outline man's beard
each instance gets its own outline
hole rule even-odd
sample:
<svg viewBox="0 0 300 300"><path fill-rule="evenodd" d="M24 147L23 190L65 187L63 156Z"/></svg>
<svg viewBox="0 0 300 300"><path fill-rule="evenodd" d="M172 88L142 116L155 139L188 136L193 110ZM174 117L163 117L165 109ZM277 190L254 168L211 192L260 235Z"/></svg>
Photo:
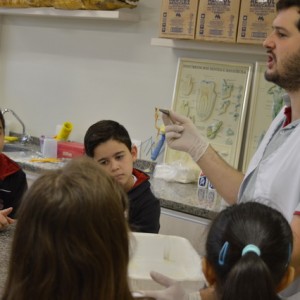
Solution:
<svg viewBox="0 0 300 300"><path fill-rule="evenodd" d="M281 87L287 91L293 92L299 90L300 88L300 51L296 54L291 57L284 62L282 66L283 70L280 75L280 73L276 69L275 73L271 73L265 72L265 78L266 80L274 83Z"/></svg>

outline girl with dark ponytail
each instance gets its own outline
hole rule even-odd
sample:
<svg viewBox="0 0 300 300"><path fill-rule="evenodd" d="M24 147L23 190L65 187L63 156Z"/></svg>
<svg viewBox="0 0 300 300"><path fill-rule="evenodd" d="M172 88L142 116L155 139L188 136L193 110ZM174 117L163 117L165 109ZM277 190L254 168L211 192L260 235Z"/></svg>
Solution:
<svg viewBox="0 0 300 300"><path fill-rule="evenodd" d="M256 202L248 202L237 205L232 205L220 212L212 222L208 232L206 244L206 255L202 261L203 273L212 289L206 289L189 294L184 291L180 283L157 272L152 272L151 275L154 280L168 289L158 291L145 291L144 295L153 297L157 300L206 300L210 299L219 300L280 300L278 293L289 285L294 280L294 268L290 266L290 262L293 244L292 232L289 224L280 212L263 204Z"/></svg>
<svg viewBox="0 0 300 300"><path fill-rule="evenodd" d="M212 223L207 237L206 248L206 256L203 261L203 270L210 284L215 284L217 299L226 300L275 300L280 299L277 293L288 285L293 280L294 274L293 268L289 266L290 258L292 250L293 238L291 230L289 225L285 218L276 210L267 206L254 202L248 202L231 206L220 213Z"/></svg>

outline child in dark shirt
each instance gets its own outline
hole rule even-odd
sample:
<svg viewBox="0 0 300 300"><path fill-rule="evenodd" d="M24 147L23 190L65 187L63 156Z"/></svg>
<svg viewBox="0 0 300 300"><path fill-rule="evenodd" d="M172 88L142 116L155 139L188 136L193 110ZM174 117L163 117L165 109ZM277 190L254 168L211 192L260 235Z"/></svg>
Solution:
<svg viewBox="0 0 300 300"><path fill-rule="evenodd" d="M3 155L2 151L4 144L4 139L5 121L0 110L0 211L0 230L8 224L12 222L12 218L14 218L19 206L23 194L27 189L27 184L26 175L19 165L4 154Z"/></svg>
<svg viewBox="0 0 300 300"><path fill-rule="evenodd" d="M128 219L130 227L133 231L151 233L158 233L160 228L160 202L153 194L150 187L149 176L141 171L133 167L133 163L137 160L137 147L132 143L129 135L125 127L117 122L110 120L102 120L90 126L85 135L84 140L85 151L87 156L91 157L101 165L113 178L122 185L128 196L129 200L129 212Z"/></svg>

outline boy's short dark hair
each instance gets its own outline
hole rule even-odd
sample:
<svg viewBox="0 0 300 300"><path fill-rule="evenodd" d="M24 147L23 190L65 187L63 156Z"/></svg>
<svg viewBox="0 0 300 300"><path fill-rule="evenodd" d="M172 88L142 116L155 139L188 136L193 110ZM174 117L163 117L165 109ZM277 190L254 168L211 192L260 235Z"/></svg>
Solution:
<svg viewBox="0 0 300 300"><path fill-rule="evenodd" d="M122 143L126 145L130 152L131 151L132 143L128 132L124 126L115 121L111 120L101 120L94 124L89 127L86 133L84 138L84 142L85 152L87 156L92 157L94 156L94 150L98 145L108 141L109 140L114 140Z"/></svg>
<svg viewBox="0 0 300 300"><path fill-rule="evenodd" d="M0 122L2 123L3 131L5 128L5 122L4 117L0 108Z"/></svg>

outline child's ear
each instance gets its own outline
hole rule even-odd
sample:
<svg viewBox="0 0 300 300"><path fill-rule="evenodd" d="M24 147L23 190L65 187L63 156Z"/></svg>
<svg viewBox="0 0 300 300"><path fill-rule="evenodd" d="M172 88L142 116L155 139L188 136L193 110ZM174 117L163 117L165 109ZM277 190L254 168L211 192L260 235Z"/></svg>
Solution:
<svg viewBox="0 0 300 300"><path fill-rule="evenodd" d="M131 150L131 154L134 162L135 161L136 161L138 154L138 150L136 145L134 144L132 144Z"/></svg>
<svg viewBox="0 0 300 300"><path fill-rule="evenodd" d="M202 270L209 285L213 285L216 281L215 271L214 270L211 265L207 260L206 257L203 257L202 260Z"/></svg>
<svg viewBox="0 0 300 300"><path fill-rule="evenodd" d="M295 271L294 267L290 266L289 266L284 276L281 281L277 287L277 292L279 292L285 289L294 279L295 275Z"/></svg>

